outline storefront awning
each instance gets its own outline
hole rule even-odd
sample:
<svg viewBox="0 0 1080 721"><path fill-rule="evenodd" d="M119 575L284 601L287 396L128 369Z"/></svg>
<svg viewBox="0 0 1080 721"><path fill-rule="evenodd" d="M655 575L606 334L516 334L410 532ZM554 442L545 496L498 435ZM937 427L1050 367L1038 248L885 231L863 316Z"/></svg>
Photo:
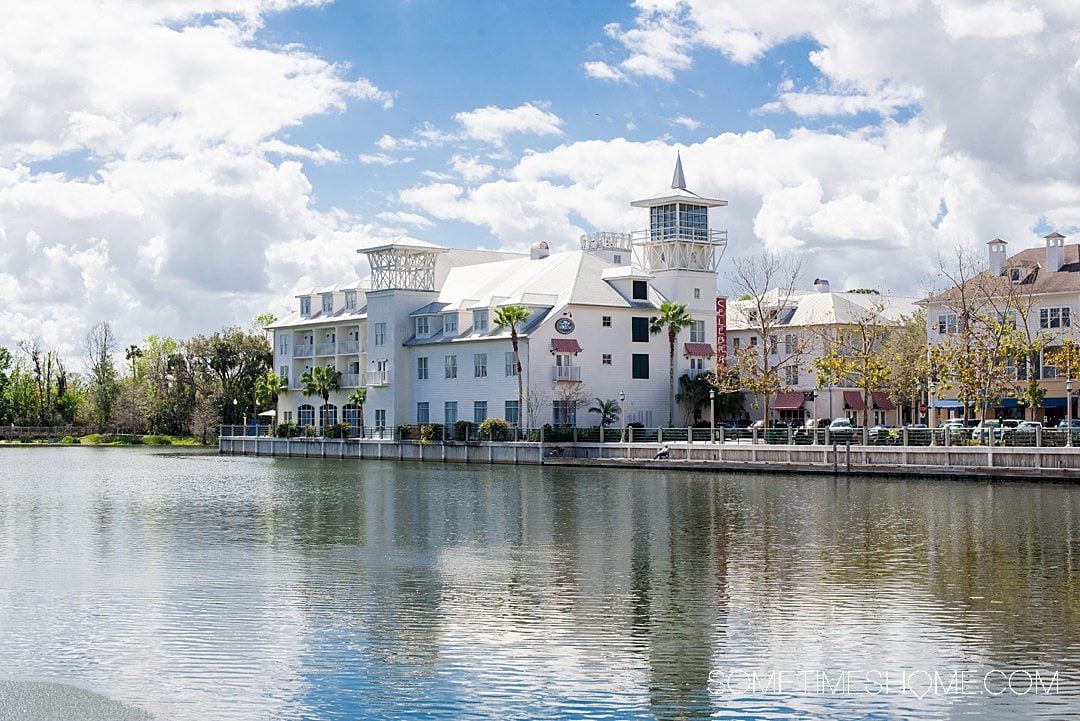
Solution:
<svg viewBox="0 0 1080 721"><path fill-rule="evenodd" d="M882 391L871 391L872 399L874 408L879 410L888 411L892 411L896 409L895 403Z"/></svg>
<svg viewBox="0 0 1080 721"><path fill-rule="evenodd" d="M800 391L794 391L792 392L783 392L778 394L774 405L775 410L796 410L801 409L805 399L804 394Z"/></svg>
<svg viewBox="0 0 1080 721"><path fill-rule="evenodd" d="M844 391L843 394L845 409L854 410L863 410L865 406L862 395L859 391Z"/></svg>
<svg viewBox="0 0 1080 721"><path fill-rule="evenodd" d="M1066 408L1066 401L1064 397L1054 398L1046 397L1048 398L1044 398L1043 405L1044 408Z"/></svg>
<svg viewBox="0 0 1080 721"><path fill-rule="evenodd" d="M576 339L554 338L556 339L552 339L552 353L579 353L583 350Z"/></svg>
<svg viewBox="0 0 1080 721"><path fill-rule="evenodd" d="M951 399L937 399L934 403L934 408L951 409L964 408L963 404L959 401Z"/></svg>
<svg viewBox="0 0 1080 721"><path fill-rule="evenodd" d="M713 357L715 352L710 344L704 343L689 342L684 344L684 352L687 357Z"/></svg>

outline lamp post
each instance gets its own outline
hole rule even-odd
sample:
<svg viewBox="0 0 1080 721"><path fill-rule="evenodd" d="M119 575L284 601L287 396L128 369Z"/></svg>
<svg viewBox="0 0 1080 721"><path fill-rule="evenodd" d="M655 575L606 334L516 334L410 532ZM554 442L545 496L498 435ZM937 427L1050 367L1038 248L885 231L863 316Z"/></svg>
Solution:
<svg viewBox="0 0 1080 721"><path fill-rule="evenodd" d="M715 442L715 388L710 388L709 392L710 406L710 442Z"/></svg>
<svg viewBox="0 0 1080 721"><path fill-rule="evenodd" d="M1071 369L1069 369L1070 372L1066 380L1066 414L1067 446L1072 446L1072 415L1071 408L1072 388Z"/></svg>
<svg viewBox="0 0 1080 721"><path fill-rule="evenodd" d="M625 442L626 425L625 422L625 395L623 391L619 391L620 418L620 442Z"/></svg>
<svg viewBox="0 0 1080 721"><path fill-rule="evenodd" d="M235 416L237 412L238 406L238 401L239 400L234 397L233 401L233 405L234 411L232 418L233 423L235 423Z"/></svg>
<svg viewBox="0 0 1080 721"><path fill-rule="evenodd" d="M935 401L936 385L932 380L928 387L928 425L932 430L936 425L936 414Z"/></svg>

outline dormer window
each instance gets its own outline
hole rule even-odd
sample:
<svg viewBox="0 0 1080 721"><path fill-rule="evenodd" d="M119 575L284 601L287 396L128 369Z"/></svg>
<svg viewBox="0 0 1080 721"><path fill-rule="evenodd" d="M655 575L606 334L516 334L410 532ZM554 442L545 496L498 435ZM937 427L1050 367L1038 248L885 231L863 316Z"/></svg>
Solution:
<svg viewBox="0 0 1080 721"><path fill-rule="evenodd" d="M632 298L635 300L647 300L648 296L648 285L647 281L638 280L634 280L632 284Z"/></svg>
<svg viewBox="0 0 1080 721"><path fill-rule="evenodd" d="M326 294L322 294L321 298L322 300L322 313L331 313L333 310L333 295L328 293Z"/></svg>
<svg viewBox="0 0 1080 721"><path fill-rule="evenodd" d="M1009 276L1011 283L1015 284L1019 284L1021 281L1021 270L1018 268L1013 268L1009 270Z"/></svg>
<svg viewBox="0 0 1080 721"><path fill-rule="evenodd" d="M302 316L306 316L310 315L311 311L311 300L310 296L302 296L300 299L300 313Z"/></svg>
<svg viewBox="0 0 1080 721"><path fill-rule="evenodd" d="M355 310L357 306L357 291L345 291L345 310Z"/></svg>
<svg viewBox="0 0 1080 721"><path fill-rule="evenodd" d="M458 331L458 317L456 313L445 316L444 321L444 335L456 334Z"/></svg>
<svg viewBox="0 0 1080 721"><path fill-rule="evenodd" d="M488 330L488 312L487 308L482 310L473 310L473 328L474 332L484 332Z"/></svg>
<svg viewBox="0 0 1080 721"><path fill-rule="evenodd" d="M425 337L429 336L429 318L426 316L422 316L415 319L415 334L419 337Z"/></svg>

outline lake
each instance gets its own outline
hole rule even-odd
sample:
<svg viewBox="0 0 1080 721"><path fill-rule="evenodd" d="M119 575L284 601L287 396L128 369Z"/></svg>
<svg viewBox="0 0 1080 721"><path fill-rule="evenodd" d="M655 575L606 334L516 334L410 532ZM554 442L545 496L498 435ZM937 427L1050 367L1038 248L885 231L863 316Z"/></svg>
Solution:
<svg viewBox="0 0 1080 721"><path fill-rule="evenodd" d="M0 719L50 718L76 706L78 719L354 719L358 718L683 719L987 719L1080 718L1080 487L1067 484L856 479L765 475L232 457L169 449L3 447L0 455Z"/></svg>

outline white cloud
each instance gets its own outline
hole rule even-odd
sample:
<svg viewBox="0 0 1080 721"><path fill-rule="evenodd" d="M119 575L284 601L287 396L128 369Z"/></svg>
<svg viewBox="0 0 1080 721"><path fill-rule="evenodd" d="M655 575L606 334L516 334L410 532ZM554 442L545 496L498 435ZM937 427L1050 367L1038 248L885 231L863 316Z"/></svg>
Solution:
<svg viewBox="0 0 1080 721"><path fill-rule="evenodd" d="M358 161L363 164L371 165L372 164L388 166L412 162L414 158L410 156L396 158L386 153L376 153L372 154L359 154Z"/></svg>
<svg viewBox="0 0 1080 721"><path fill-rule="evenodd" d="M504 108L493 105L457 113L454 118L459 128L452 132L443 131L427 121L414 131L412 137L395 137L387 134L380 137L376 142L377 148L387 152L435 147L455 142L473 141L501 148L509 135L547 135L562 136L562 119L539 104L526 103L514 108Z"/></svg>
<svg viewBox="0 0 1080 721"><path fill-rule="evenodd" d="M384 211L377 214L378 218L388 223L409 225L421 228L428 228L434 226L434 222L427 217L413 213L409 213L400 211Z"/></svg>
<svg viewBox="0 0 1080 721"><path fill-rule="evenodd" d="M670 122L674 125L680 125L692 131L696 130L701 126L701 122L691 117L683 115L679 115L674 118L670 119Z"/></svg>
<svg viewBox="0 0 1080 721"><path fill-rule="evenodd" d="M605 62L599 61L584 62L583 67L587 75L590 77L603 80L624 81L627 79L625 73L617 68L612 66Z"/></svg>
<svg viewBox="0 0 1080 721"><path fill-rule="evenodd" d="M477 158L473 156L466 156L455 154L450 159L450 164L454 171L468 182L472 182L484 179L488 177L495 171L492 165L483 163Z"/></svg>

